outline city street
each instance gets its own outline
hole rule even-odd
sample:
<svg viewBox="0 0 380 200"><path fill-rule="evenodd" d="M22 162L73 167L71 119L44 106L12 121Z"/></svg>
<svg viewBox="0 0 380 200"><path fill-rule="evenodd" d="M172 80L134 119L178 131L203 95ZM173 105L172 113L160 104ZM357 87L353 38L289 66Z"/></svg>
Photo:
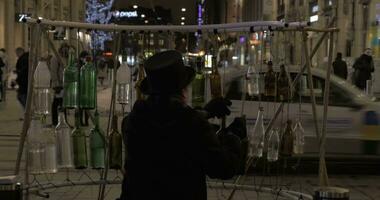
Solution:
<svg viewBox="0 0 380 200"><path fill-rule="evenodd" d="M99 180L99 173L95 170L88 169L84 171L72 170L67 173L62 171L54 175L42 175L30 178L33 186L51 187L40 192L47 192L52 200L68 200L72 199L85 200L96 199L98 192L98 186L70 186L70 181L77 182L91 182ZM13 173L16 158L18 142L22 124L22 122L18 119L22 117L22 109L15 97L15 91L8 91L7 102L0 102L0 153L0 171L0 175L9 175ZM274 172L276 167L272 166L273 172L269 173L265 176L257 176L254 170L245 181L245 184L258 187L267 188L280 188L283 190L293 190L297 192L303 192L310 195L313 193L313 189L318 185L318 179L316 174L284 174L278 171ZM330 185L340 187L348 188L350 191L350 200L371 200L380 199L380 177L371 175L348 175L330 175ZM276 199L276 194L269 194L260 192L244 190L245 191L237 191L234 199L238 200L251 199L258 199L267 200ZM219 188L215 185L213 180L211 180L208 189L208 194L211 200L226 199L229 193L230 189L223 189L218 180ZM103 107L101 120L102 128L106 127L107 120L106 115L105 105L109 105L109 90L99 90L98 99L102 99L97 103ZM107 186L106 199L111 200L115 199L120 193L120 185L116 184ZM111 171L109 176L109 180L114 181L120 181L122 177L121 172ZM57 185L66 183L67 187L58 188L54 188L51 183ZM24 165L22 162L21 181L23 181ZM44 198L33 195L31 199L44 199ZM69 174L69 181L67 179L67 174ZM288 198L278 198L282 200Z"/></svg>

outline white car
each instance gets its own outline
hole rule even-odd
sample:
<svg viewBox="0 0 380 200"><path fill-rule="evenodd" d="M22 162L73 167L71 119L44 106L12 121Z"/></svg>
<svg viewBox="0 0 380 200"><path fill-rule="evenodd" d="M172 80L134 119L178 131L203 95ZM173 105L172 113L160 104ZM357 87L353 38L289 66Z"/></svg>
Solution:
<svg viewBox="0 0 380 200"><path fill-rule="evenodd" d="M337 76L331 75L330 90L330 98L328 110L327 129L326 152L332 154L361 154L363 149L363 140L380 140L380 126L379 122L380 104L376 102L354 86ZM283 111L277 119L274 127L283 128L287 119L291 119L294 123L298 117L300 117L302 125L305 130L305 152L314 153L318 153L318 142L316 138L311 103L309 88L307 81L307 74L305 73L300 80L300 84L295 89L293 99L283 107ZM228 120L229 122L235 117L240 116L242 112L242 93L246 68L244 69L229 69L227 74L234 74L226 76L225 85L225 96L232 101L232 113ZM253 126L258 112L259 104L264 108L264 115L266 125L270 120L279 106L281 102L276 102L272 99L268 100L263 96L259 100L258 96L253 95L251 96L247 93L243 112L246 116L249 128ZM320 130L322 126L323 102L324 86L326 71L316 68L312 68L314 91L316 97L317 109ZM294 79L300 70L300 66L286 66L290 76ZM261 70L257 70L258 81L263 86L263 76L266 71L266 66L263 66ZM274 72L279 72L279 67L274 67ZM377 154L380 154L379 149L377 149Z"/></svg>

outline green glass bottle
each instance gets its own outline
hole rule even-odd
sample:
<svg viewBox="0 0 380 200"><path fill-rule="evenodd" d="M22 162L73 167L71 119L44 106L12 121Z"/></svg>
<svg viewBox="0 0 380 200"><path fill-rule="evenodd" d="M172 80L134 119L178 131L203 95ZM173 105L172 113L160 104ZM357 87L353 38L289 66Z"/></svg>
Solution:
<svg viewBox="0 0 380 200"><path fill-rule="evenodd" d="M63 106L64 108L73 109L77 108L78 106L78 77L79 79L78 69L75 64L74 59L73 53L69 53L69 61L67 66L64 71L63 83L64 87Z"/></svg>
<svg viewBox="0 0 380 200"><path fill-rule="evenodd" d="M80 108L85 109L95 109L96 105L96 100L97 96L96 87L97 80L96 79L96 70L92 62L91 57L87 57L86 59L86 63L81 67L80 72L80 97L79 104Z"/></svg>
<svg viewBox="0 0 380 200"><path fill-rule="evenodd" d="M91 130L90 135L90 139L91 159L91 165L93 169L103 169L105 166L105 137L101 132L99 126L99 115L97 111L95 111L95 127Z"/></svg>
<svg viewBox="0 0 380 200"><path fill-rule="evenodd" d="M121 169L122 165L122 137L120 133L118 131L118 127L117 125L118 119L116 115L113 116L111 132L109 136L109 156L110 154L109 165L110 169Z"/></svg>
<svg viewBox="0 0 380 200"><path fill-rule="evenodd" d="M196 69L196 74L194 79L192 83L192 105L194 108L197 107L203 107L203 106L205 99L205 77L202 71L202 63L201 57L197 58Z"/></svg>
<svg viewBox="0 0 380 200"><path fill-rule="evenodd" d="M76 110L75 115L75 129L74 129L72 134L73 142L74 162L75 168L78 169L83 169L87 168L88 165L87 148L86 136L83 130L80 126L79 110Z"/></svg>

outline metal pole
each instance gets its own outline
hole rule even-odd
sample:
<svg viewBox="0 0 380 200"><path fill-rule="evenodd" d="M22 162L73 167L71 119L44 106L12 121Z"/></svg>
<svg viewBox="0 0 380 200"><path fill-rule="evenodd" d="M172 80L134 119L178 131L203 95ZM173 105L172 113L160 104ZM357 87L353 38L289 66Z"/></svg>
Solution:
<svg viewBox="0 0 380 200"><path fill-rule="evenodd" d="M112 123L112 118L115 112L116 83L117 67L117 55L119 54L120 50L121 36L121 32L119 32L117 36L116 36L117 32L115 32L115 36L118 38L115 41L113 54L114 52L113 74L114 78L112 84L112 93L110 105L110 112L108 122L107 135L107 139L111 128L110 123ZM106 152L106 159L105 168L100 179L106 181L101 184L100 183L98 200L103 200L104 198L106 183L109 167L109 145L107 145Z"/></svg>
<svg viewBox="0 0 380 200"><path fill-rule="evenodd" d="M28 81L28 88L26 106L24 116L24 121L19 143L17 158L16 160L15 175L19 175L21 160L24 148L24 145L29 127L30 122L32 113L33 87L33 76L37 63L38 45L41 38L39 37L41 33L41 30L40 25L34 25L29 28L31 28L32 38L31 42L29 58Z"/></svg>
<svg viewBox="0 0 380 200"><path fill-rule="evenodd" d="M334 37L334 33L332 31L330 34L329 46L328 59L328 63L325 82L324 101L323 123L322 128L322 135L320 139L320 144L319 148L320 152L319 157L320 155L319 170L319 176L320 186L328 186L329 184L326 166L325 159L325 146L327 127L327 122L328 106L329 102L330 86L330 79L332 64L332 59L334 43L333 41Z"/></svg>

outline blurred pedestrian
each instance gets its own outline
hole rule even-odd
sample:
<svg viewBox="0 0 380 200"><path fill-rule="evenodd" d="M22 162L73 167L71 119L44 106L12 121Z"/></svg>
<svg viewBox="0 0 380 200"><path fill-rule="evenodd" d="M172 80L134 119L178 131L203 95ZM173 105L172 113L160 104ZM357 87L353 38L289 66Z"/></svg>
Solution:
<svg viewBox="0 0 380 200"><path fill-rule="evenodd" d="M64 69L67 64L69 55L69 51L70 47L67 43L62 43L59 48L58 51L59 55L61 59L62 63L59 62L57 57L53 56L50 61L51 84L52 89L53 87L54 93L54 97L52 105L52 125L56 126L58 122L58 111L59 107L62 107L63 99L63 73Z"/></svg>
<svg viewBox="0 0 380 200"><path fill-rule="evenodd" d="M335 61L333 63L333 70L335 75L345 80L347 79L347 63L343 60L342 59L342 53L340 52L338 52Z"/></svg>
<svg viewBox="0 0 380 200"><path fill-rule="evenodd" d="M123 179L121 200L173 199L188 200L207 200L206 177L226 179L232 178L238 172L241 153L239 137L228 132L220 133L218 138L213 128L206 118L197 111L186 105L187 99L187 88L195 76L195 70L183 64L182 55L177 51L172 50L158 53L149 58L144 64L147 78L142 81L140 87L141 91L149 97L145 100L137 100L130 114L123 120L122 131L127 149L125 168L126 173ZM231 103L222 97L209 101L205 108L208 117L223 117L230 113L227 106Z"/></svg>
<svg viewBox="0 0 380 200"><path fill-rule="evenodd" d="M18 84L17 97L18 100L24 109L25 110L27 96L28 86L28 80L29 60L29 53L24 50L23 48L19 47L16 50L16 54L18 58L17 60L16 67L16 75L17 73L16 83Z"/></svg>
<svg viewBox="0 0 380 200"><path fill-rule="evenodd" d="M7 82L9 71L8 61L6 53L6 50L3 48L1 48L0 51L0 93L1 93L0 97L0 101L5 101L6 99L6 94Z"/></svg>
<svg viewBox="0 0 380 200"><path fill-rule="evenodd" d="M371 73L374 72L374 65L372 55L372 51L370 48L366 48L364 52L355 62L353 66L354 70L355 70L353 76L354 84L359 88L365 91L367 83L367 80L371 80Z"/></svg>
<svg viewBox="0 0 380 200"><path fill-rule="evenodd" d="M88 120L89 120L89 116L87 112L84 110L79 108L80 121L82 126L87 126L89 125ZM86 57L90 56L88 52L86 51L82 51L81 53L80 51L78 62L78 70L79 72L81 68L85 63Z"/></svg>

